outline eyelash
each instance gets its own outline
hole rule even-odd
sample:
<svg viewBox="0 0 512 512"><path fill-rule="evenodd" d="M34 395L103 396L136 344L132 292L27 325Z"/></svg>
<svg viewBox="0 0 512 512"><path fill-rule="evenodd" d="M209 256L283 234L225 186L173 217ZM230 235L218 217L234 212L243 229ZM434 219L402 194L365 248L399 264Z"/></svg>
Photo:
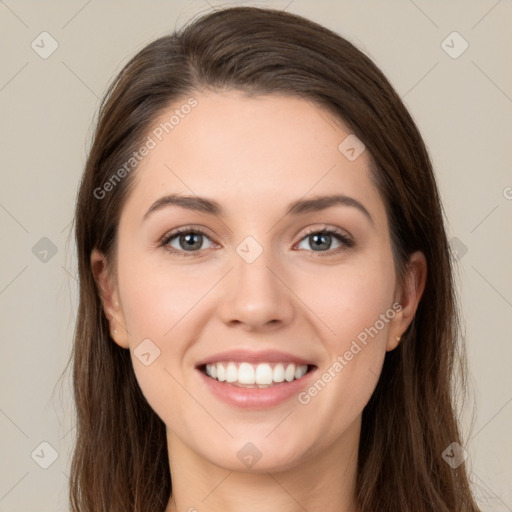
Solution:
<svg viewBox="0 0 512 512"><path fill-rule="evenodd" d="M325 251L309 251L314 253L314 257L323 257L336 255L347 248L350 248L354 246L354 241L338 229L330 227L325 227L321 229L315 228L309 228L300 241L314 234L328 234L333 236L344 245L336 249ZM183 257L197 257L201 255L201 250L189 252L174 249L168 245L171 240L184 233L189 234L200 234L209 238L208 234L202 229L198 227L187 226L179 228L165 235L161 240L159 246L164 248L168 253Z"/></svg>

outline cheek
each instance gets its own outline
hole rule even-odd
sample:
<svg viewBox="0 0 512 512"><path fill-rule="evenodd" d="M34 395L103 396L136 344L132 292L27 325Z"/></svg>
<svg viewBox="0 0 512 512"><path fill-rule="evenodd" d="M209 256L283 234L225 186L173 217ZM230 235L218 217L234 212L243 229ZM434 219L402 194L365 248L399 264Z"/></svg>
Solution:
<svg viewBox="0 0 512 512"><path fill-rule="evenodd" d="M328 341L330 350L344 350L350 341L373 326L384 315L390 310L394 301L395 283L395 273L392 257L387 255L379 257L366 257L353 260L345 265L326 267L317 267L313 274L315 279L311 279L312 272L305 273L296 281L297 294L317 317L316 322L311 318L321 329L319 336ZM377 329L386 335L389 326L387 321L382 326L380 321Z"/></svg>
<svg viewBox="0 0 512 512"><path fill-rule="evenodd" d="M312 385L297 397L305 415L314 414L318 420L316 426L319 430L317 435L327 447L331 441L343 433L361 414L372 395L378 382L385 356L388 333L394 311L391 307L392 296L384 285L377 294L375 286L367 286L358 281L357 286L350 287L346 281L346 287L331 294L332 306L326 302L327 311L322 317L334 334L322 327L321 341L322 347L326 353L325 361L317 371L317 375Z"/></svg>
<svg viewBox="0 0 512 512"><path fill-rule="evenodd" d="M124 313L131 344L139 339L150 338L157 342L170 339L176 339L175 333L179 330L184 320L188 320L189 315L193 316L199 301L215 283L215 275L208 277L208 272L201 273L188 270L186 266L173 266L155 262L148 258L141 257L137 258L125 259L124 264L119 266L119 274L120 290Z"/></svg>
<svg viewBox="0 0 512 512"><path fill-rule="evenodd" d="M385 351L377 344L369 344L365 346L358 342L342 348L348 349L337 353L328 365L320 370L315 381L298 396L298 401L302 410L301 417L305 419L313 415L316 419L312 426L312 437L325 448L350 429L361 415L372 395L377 384L385 355ZM375 339L370 343L379 343Z"/></svg>
<svg viewBox="0 0 512 512"><path fill-rule="evenodd" d="M298 401L305 404L316 402L316 407L322 408L326 404L339 404L330 413L338 419L332 424L344 424L348 417L354 418L365 406L374 390L379 377L386 352L388 333L395 311L392 307L394 302L395 276L393 261L390 257L386 258L361 260L353 265L341 266L335 271L333 267L315 273L314 284L303 282L301 286L301 296L315 314L318 340L326 353L326 359L313 386Z"/></svg>
<svg viewBox="0 0 512 512"><path fill-rule="evenodd" d="M187 414L183 413L190 405L190 397L186 392L187 384L185 380L184 367L188 364L187 353L189 342L195 334L193 323L194 316L200 309L199 298L206 293L211 285L204 281L194 283L187 279L179 269L172 272L151 265L140 258L136 260L126 261L120 268L119 284L133 366L136 378L143 394L153 410L166 425L171 425L178 430L187 428Z"/></svg>
<svg viewBox="0 0 512 512"><path fill-rule="evenodd" d="M181 422L179 408L190 399L183 391L183 385L187 385L187 369L194 364L188 353L190 342L199 336L202 324L197 318L204 315L204 305L208 301L200 301L215 284L216 274L187 270L187 266L161 264L142 255L126 256L130 251L125 251L125 257L119 260L118 269L119 286L134 371L140 387L148 402L156 413L165 421Z"/></svg>

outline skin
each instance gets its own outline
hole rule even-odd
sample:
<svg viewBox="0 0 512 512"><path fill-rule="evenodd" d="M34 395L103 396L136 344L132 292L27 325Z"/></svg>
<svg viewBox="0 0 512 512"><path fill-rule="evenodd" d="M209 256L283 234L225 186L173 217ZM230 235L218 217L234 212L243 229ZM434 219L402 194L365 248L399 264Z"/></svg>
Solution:
<svg viewBox="0 0 512 512"><path fill-rule="evenodd" d="M413 317L425 286L426 262L422 252L412 254L404 282L399 284L395 270L384 203L370 177L368 152L350 162L337 148L350 130L323 109L304 99L275 95L250 98L238 91L194 93L199 104L140 162L134 187L121 212L115 272L109 273L108 261L96 250L90 258L116 344L131 351L135 373L146 399L166 425L173 492L165 512L196 511L356 511L354 487L362 412L376 386L386 352L395 348ZM283 350L315 362L319 376L347 351L358 334L373 325L396 301L403 307L308 405L299 403L296 397L266 410L245 411L221 402L206 389L194 366L199 359L234 348ZM173 255L158 243L170 231L190 224L207 230L197 257ZM358 200L370 212L373 222L354 206L338 205L318 212L284 215L290 202L338 192ZM226 212L221 216L213 216L170 205L142 218L156 200L171 193L205 197L218 201ZM325 226L338 228L355 241L351 248L332 238L330 249L316 248L305 230L312 227L320 233ZM147 367L133 354L137 346L148 337L160 350L160 356ZM235 250L248 235L254 238L264 250L254 262L248 264ZM247 442L253 443L263 455L253 467L244 466L236 454ZM186 254L191 253L177 235L169 245ZM167 119L179 103L155 121L155 126Z"/></svg>

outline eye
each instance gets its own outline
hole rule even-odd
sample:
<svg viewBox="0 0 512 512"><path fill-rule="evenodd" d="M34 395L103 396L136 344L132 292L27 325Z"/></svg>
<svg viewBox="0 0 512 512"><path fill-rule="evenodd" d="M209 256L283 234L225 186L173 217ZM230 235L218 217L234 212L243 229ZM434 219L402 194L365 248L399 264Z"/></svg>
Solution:
<svg viewBox="0 0 512 512"><path fill-rule="evenodd" d="M198 227L185 226L177 229L165 235L161 240L160 245L168 252L179 256L190 257L201 256L201 251L209 249L204 247L205 240L211 240L205 231ZM354 241L342 231L336 228L328 227L320 228L310 228L300 243L309 243L313 253L318 253L313 256L332 256L354 245ZM332 248L333 239L338 243L338 247Z"/></svg>
<svg viewBox="0 0 512 512"><path fill-rule="evenodd" d="M337 254L344 250L353 246L354 242L351 238L342 231L336 228L328 227L321 228L323 229L312 228L307 232L301 243L308 243L312 247L320 250L318 251L313 249L314 257L318 256L322 257ZM340 244L333 250L331 250L333 238Z"/></svg>
<svg viewBox="0 0 512 512"><path fill-rule="evenodd" d="M210 240L205 231L200 228L187 226L175 230L165 235L159 244L169 253L187 257L191 256L194 257L199 255L200 251L205 250L203 243L206 239Z"/></svg>

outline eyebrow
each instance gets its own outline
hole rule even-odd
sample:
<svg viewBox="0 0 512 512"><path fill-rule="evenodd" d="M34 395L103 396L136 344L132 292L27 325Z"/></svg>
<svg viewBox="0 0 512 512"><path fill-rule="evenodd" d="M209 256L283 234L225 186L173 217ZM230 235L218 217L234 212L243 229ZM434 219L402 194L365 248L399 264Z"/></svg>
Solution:
<svg viewBox="0 0 512 512"><path fill-rule="evenodd" d="M337 194L316 197L309 199L301 199L294 202L289 205L285 215L299 215L307 213L322 211L331 207L340 205L352 207L356 208L366 216L373 226L374 222L369 212L361 202L349 196ZM144 215L143 220L147 219L151 214L166 207L173 206L184 208L189 210L214 216L222 216L224 212L222 207L217 201L197 196L187 196L175 194L171 194L160 198L154 202Z"/></svg>

